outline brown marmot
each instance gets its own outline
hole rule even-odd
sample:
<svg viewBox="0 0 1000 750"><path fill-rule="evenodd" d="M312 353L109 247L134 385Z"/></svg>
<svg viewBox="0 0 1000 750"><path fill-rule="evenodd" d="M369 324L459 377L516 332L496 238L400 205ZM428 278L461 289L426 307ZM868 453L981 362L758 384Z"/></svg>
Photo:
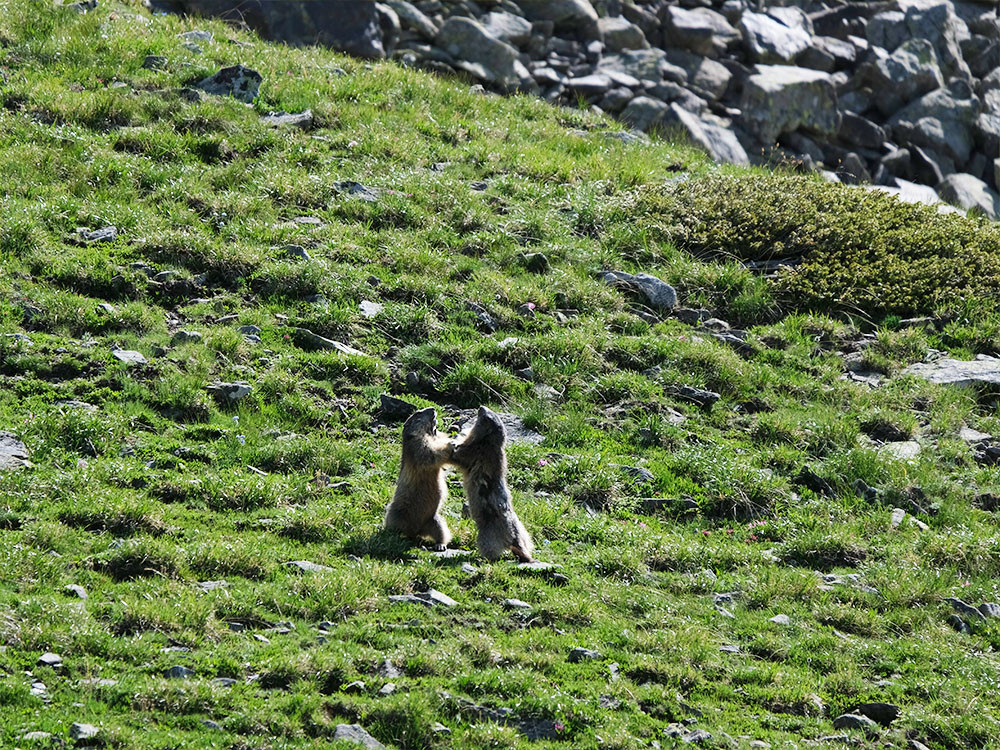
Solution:
<svg viewBox="0 0 1000 750"><path fill-rule="evenodd" d="M451 533L440 512L447 495L444 466L452 459L453 444L449 436L438 431L436 410L432 408L426 408L411 415L403 425L401 466L394 495L386 511L383 527L414 539L428 538L434 542L436 550L444 550L451 539Z"/></svg>
<svg viewBox="0 0 1000 750"><path fill-rule="evenodd" d="M480 407L475 423L469 431L456 439L451 462L460 469L471 515L478 528L477 546L481 554L489 560L498 560L509 548L520 561L531 562L533 553L532 540L512 507L511 495L506 482L507 461L505 451L506 433L503 423L497 415L486 407Z"/></svg>

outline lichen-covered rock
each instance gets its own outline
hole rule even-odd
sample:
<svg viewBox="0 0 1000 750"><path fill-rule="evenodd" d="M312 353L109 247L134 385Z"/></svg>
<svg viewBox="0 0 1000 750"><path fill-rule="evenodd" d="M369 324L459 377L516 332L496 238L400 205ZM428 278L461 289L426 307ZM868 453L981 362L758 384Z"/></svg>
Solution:
<svg viewBox="0 0 1000 750"><path fill-rule="evenodd" d="M258 72L242 65L237 65L224 68L215 74L204 79L196 87L211 95L230 96L246 103L252 103L258 95L262 77Z"/></svg>
<svg viewBox="0 0 1000 750"><path fill-rule="evenodd" d="M773 143L779 134L801 129L832 136L839 128L841 116L837 108L837 95L833 80L828 73L794 66L774 65L758 65L754 74L749 77L744 85L741 105L745 124L765 143Z"/></svg>

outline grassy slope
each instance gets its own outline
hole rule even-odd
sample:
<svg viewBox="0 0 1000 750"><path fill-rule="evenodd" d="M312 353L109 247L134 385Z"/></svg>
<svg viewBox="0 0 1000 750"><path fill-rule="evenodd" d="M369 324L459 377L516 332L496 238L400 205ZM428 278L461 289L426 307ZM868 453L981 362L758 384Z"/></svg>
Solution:
<svg viewBox="0 0 1000 750"><path fill-rule="evenodd" d="M890 317L865 355L867 365L893 374L934 346L965 354L995 349L996 317L982 312L997 236L986 225L798 179L717 170L692 152L663 142L629 147L603 137L604 120L520 98L500 99L396 67L270 46L218 24L202 55L185 51L176 35L193 24L112 2L85 16L12 0L0 4L0 328L29 335L32 344L0 338L0 424L27 442L35 468L0 476L1 746L34 729L65 735L72 720L99 724L102 739L114 747L326 747L337 723L357 721L386 744L413 748L527 745L515 725L492 722L459 699L557 725L559 738L531 746L670 746L665 727L695 714L716 740L791 742L831 735L831 718L863 699L897 702L904 714L877 744L903 747L907 732L934 747L986 747L999 735L995 626L960 635L949 627L945 595L979 601L999 599L1000 541L994 514L972 508L973 495L998 489L997 471L976 467L956 432L961 423L1000 432L991 401L897 377L878 390L842 380L842 349L861 335L850 325L804 310L834 303L874 315L948 307L937 328L898 329ZM564 565L566 586L473 558L477 572L375 535L398 465L398 426L372 426L380 393L403 393L406 373L419 374L424 404L486 404L519 413L548 438L542 446L511 448L511 478L517 506L545 561ZM748 358L675 319L649 325L595 275L606 266L648 271L676 284L684 301L753 327ZM179 88L236 61L260 70L266 81L254 107L223 99L187 102ZM899 295L884 306L853 294L876 271L859 265L857 237L829 223L846 211L850 227L892 228L877 269ZM781 239L784 254L814 253L799 274L771 284L715 257L769 255ZM860 436L888 426L925 444L916 462L896 461ZM889 512L917 487L930 529L889 529ZM387 596L432 587L460 601L449 611L389 603ZM310 107L318 120L313 132L274 131L258 116ZM220 407L204 390L214 380L247 380L255 390L237 407ZM941 275L934 256L974 258L949 276L955 298L930 299L924 286ZM305 351L294 326L345 341L370 356ZM701 512L684 518L641 510L647 496L694 499ZM676 384L708 386L723 396L706 412L669 395ZM777 195L801 197L790 219L824 206L817 223L761 216ZM448 516L462 548L474 549L474 528L459 516L462 489L454 483ZM824 498L791 482L804 464L831 481L837 496ZM356 180L385 191L374 204L339 195L340 180ZM81 247L76 227L119 227L114 243ZM527 366L561 395L550 403L514 372ZM112 346L139 349L151 363L130 370L111 357ZM467 303L488 307L501 329L484 335ZM824 586L818 572L857 573L863 585ZM550 270L533 274L520 259L524 252L545 252ZM861 501L850 488L859 477L880 490L879 502ZM326 572L298 574L283 563L304 558L330 567ZM571 665L566 655L575 646L597 649L602 659ZM645 466L654 484L637 487L620 465ZM157 286L135 262L179 274ZM203 333L200 343L170 344L178 327ZM306 246L311 261L282 259L280 246ZM35 666L44 650L62 654L62 669ZM142 69L147 53L169 58L164 72ZM735 592L728 619L712 603L721 592ZM190 681L162 677L176 663L195 670ZM235 329L259 325L263 342L253 345ZM361 315L362 299L384 303L374 320ZM32 695L26 669L47 685L47 696ZM403 673L389 681L377 669L387 658ZM83 603L64 591L74 582L90 592ZM504 608L507 597L529 602L529 613ZM681 170L694 176L679 187L662 187ZM60 405L70 398L94 404L95 412ZM221 579L228 586L205 593L197 582ZM528 301L537 307L531 321L516 313Z"/></svg>

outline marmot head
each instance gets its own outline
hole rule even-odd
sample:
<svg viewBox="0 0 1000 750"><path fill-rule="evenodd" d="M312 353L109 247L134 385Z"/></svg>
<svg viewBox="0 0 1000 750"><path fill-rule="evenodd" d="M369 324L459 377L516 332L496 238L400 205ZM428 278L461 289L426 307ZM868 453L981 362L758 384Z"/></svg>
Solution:
<svg viewBox="0 0 1000 750"><path fill-rule="evenodd" d="M404 440L408 438L422 438L436 434L437 430L436 411L434 408L426 408L415 412L409 417L404 424L403 429L403 436Z"/></svg>
<svg viewBox="0 0 1000 750"><path fill-rule="evenodd" d="M485 406L481 406L478 411L476 420L470 432L470 440L482 441L502 447L506 441L506 433L504 425L499 416Z"/></svg>

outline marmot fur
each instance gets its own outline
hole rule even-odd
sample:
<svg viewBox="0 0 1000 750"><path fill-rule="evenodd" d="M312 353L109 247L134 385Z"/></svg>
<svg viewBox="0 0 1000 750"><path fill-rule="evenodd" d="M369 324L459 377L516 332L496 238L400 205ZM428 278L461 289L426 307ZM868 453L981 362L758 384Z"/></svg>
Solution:
<svg viewBox="0 0 1000 750"><path fill-rule="evenodd" d="M451 533L440 512L447 495L444 467L452 459L453 443L447 435L437 431L436 412L432 407L415 412L407 419L403 427L401 466L393 499L387 507L383 527L414 539L428 538L435 543L435 549L444 550L451 539Z"/></svg>
<svg viewBox="0 0 1000 750"><path fill-rule="evenodd" d="M469 431L456 439L451 462L460 469L471 515L478 528L477 546L481 554L489 560L498 560L509 548L520 561L532 562L533 544L529 535L513 509L510 492L506 482L507 462L504 447L507 438L504 425L497 415L486 407L480 407L475 423Z"/></svg>

